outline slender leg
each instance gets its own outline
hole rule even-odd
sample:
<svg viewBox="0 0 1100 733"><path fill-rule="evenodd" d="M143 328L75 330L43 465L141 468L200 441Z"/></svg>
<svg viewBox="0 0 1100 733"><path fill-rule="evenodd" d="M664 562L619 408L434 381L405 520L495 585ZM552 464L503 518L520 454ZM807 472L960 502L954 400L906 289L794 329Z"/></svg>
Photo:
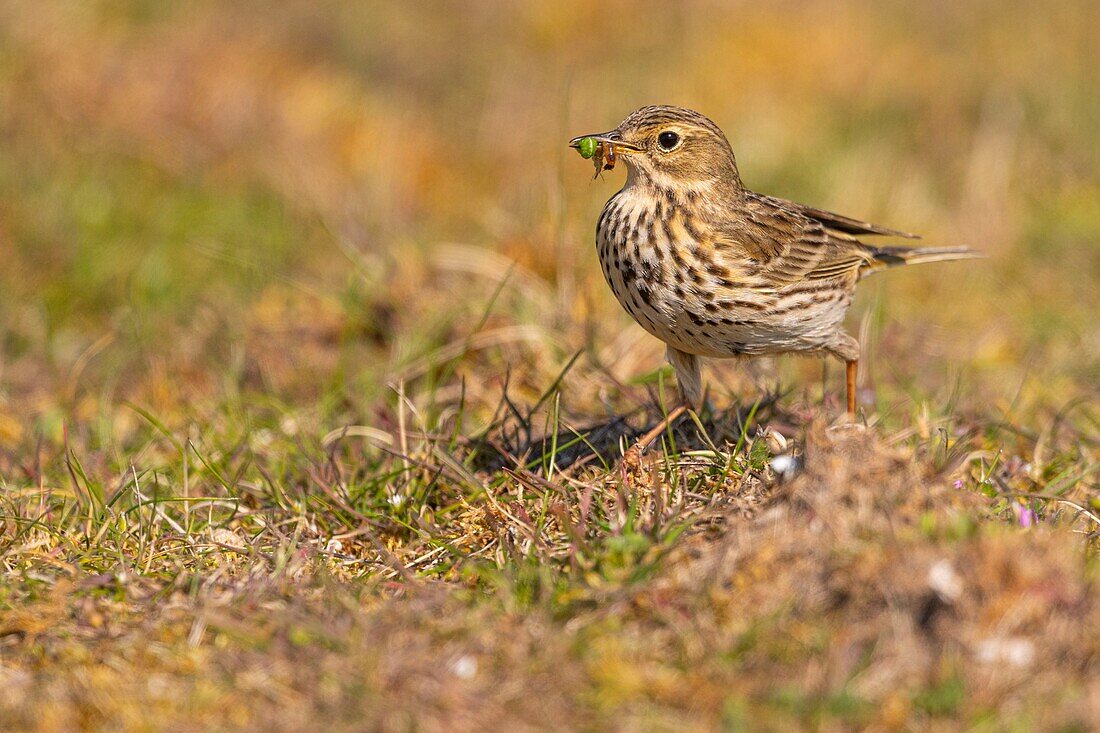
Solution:
<svg viewBox="0 0 1100 733"><path fill-rule="evenodd" d="M847 411L850 418L855 419L857 403L856 389L856 385L858 370L858 359L846 360L847 405Z"/></svg>
<svg viewBox="0 0 1100 733"><path fill-rule="evenodd" d="M653 441L658 437L690 407L698 408L702 401L702 389L701 370L699 357L668 347L667 358L674 368L682 401L680 405L669 412L666 418L640 438L629 450L626 457L636 462Z"/></svg>
<svg viewBox="0 0 1100 733"><path fill-rule="evenodd" d="M668 347L666 354L667 359L674 368L681 397L684 403L689 406L698 409L702 406L703 395L700 357Z"/></svg>

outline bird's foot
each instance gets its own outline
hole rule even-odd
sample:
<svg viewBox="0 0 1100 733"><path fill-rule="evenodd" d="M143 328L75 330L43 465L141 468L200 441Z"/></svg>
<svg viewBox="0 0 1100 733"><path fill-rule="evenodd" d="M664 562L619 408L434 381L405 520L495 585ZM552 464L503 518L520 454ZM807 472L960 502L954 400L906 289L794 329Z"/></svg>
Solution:
<svg viewBox="0 0 1100 733"><path fill-rule="evenodd" d="M622 463L624 468L629 468L641 467L644 453L652 443L674 423L687 409L687 405L680 405L674 409L657 425L636 441L624 454Z"/></svg>
<svg viewBox="0 0 1100 733"><path fill-rule="evenodd" d="M632 473L638 470L643 466L644 454L646 447L638 443L634 443L624 454L621 463L622 470L627 473Z"/></svg>
<svg viewBox="0 0 1100 733"><path fill-rule="evenodd" d="M851 414L845 414L826 429L826 435L833 440L842 440L853 437L866 434L870 428L864 423L858 422Z"/></svg>

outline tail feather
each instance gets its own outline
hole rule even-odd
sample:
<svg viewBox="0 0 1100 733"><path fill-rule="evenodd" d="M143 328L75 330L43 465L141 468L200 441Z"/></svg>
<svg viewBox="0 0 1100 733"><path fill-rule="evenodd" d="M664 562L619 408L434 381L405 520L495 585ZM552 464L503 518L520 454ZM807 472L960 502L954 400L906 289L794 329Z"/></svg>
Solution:
<svg viewBox="0 0 1100 733"><path fill-rule="evenodd" d="M861 269L861 274L865 276L878 271L896 266L954 260L984 258L983 253L964 247L923 247L919 248L897 247L882 247L873 249L871 260Z"/></svg>

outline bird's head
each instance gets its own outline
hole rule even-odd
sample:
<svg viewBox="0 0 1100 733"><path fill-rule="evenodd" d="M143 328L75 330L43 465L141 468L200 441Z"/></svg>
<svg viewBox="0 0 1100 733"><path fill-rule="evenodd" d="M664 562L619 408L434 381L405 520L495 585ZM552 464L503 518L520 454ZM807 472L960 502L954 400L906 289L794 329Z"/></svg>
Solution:
<svg viewBox="0 0 1100 733"><path fill-rule="evenodd" d="M608 132L574 138L568 144L580 150L583 138L590 137L603 144L613 146L617 158L628 165L628 185L633 182L650 182L659 186L719 187L726 186L740 187L740 181L733 151L721 129L704 115L687 109L671 106L646 106L630 114L614 129Z"/></svg>

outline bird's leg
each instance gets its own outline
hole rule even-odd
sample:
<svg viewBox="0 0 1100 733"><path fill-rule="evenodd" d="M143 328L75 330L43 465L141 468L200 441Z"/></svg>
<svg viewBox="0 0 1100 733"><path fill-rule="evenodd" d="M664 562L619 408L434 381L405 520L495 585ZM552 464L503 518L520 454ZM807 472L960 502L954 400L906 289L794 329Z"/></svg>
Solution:
<svg viewBox="0 0 1100 733"><path fill-rule="evenodd" d="M648 447L655 440L689 408L698 407L702 401L701 365L698 356L668 347L667 357L675 370L682 401L679 405L668 413L666 417L637 441L628 451L624 458L636 462Z"/></svg>
<svg viewBox="0 0 1100 733"><path fill-rule="evenodd" d="M856 416L857 399L856 388L858 369L858 359L846 360L847 411L849 418L854 420Z"/></svg>
<svg viewBox="0 0 1100 733"><path fill-rule="evenodd" d="M701 407L703 403L703 395L700 358L696 355L680 351L668 346L666 357L674 368L682 400L686 406L697 408Z"/></svg>
<svg viewBox="0 0 1100 733"><path fill-rule="evenodd" d="M845 362L846 366L847 408L847 415L850 421L855 422L857 402L856 385L860 352L859 343L852 337L842 332L837 332L833 338L833 342L827 351L837 358Z"/></svg>

